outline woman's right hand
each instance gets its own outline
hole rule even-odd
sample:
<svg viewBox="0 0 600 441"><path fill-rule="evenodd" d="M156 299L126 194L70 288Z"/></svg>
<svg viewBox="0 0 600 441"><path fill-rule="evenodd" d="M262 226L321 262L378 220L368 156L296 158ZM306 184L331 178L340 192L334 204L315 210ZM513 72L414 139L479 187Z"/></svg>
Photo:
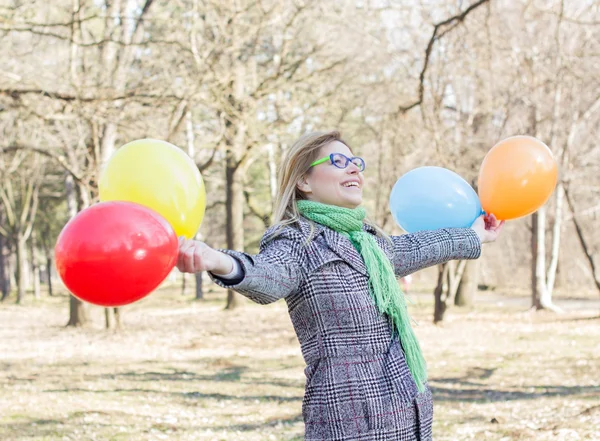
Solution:
<svg viewBox="0 0 600 441"><path fill-rule="evenodd" d="M486 214L478 217L474 222L471 227L477 234L482 244L495 241L498 237L504 225L504 221L498 221L494 214Z"/></svg>
<svg viewBox="0 0 600 441"><path fill-rule="evenodd" d="M184 237L179 237L179 252L177 264L177 268L182 272L195 273L203 271L209 271L214 274L219 275L224 275L230 273L233 268L233 262L231 257L210 247L201 241L184 239Z"/></svg>

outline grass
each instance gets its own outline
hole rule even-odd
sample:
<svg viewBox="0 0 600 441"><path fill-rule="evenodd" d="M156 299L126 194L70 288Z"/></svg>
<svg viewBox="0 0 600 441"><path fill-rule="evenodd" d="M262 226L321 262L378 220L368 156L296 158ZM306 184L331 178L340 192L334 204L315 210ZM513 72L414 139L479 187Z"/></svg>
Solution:
<svg viewBox="0 0 600 441"><path fill-rule="evenodd" d="M264 307L247 302L237 311L223 311L223 292L212 292L201 303L180 295L176 289L164 288L138 303L123 308L123 331L104 331L102 308L91 307L92 327L85 329L64 328L69 307L65 296L35 300L29 297L23 306L0 303L0 439L8 441L39 440L174 440L299 441L303 433L301 407L304 383L304 363L283 301ZM435 401L434 440L600 440L600 319L596 310L570 310L567 314L530 313L515 305L481 301L476 307L463 310L451 309L443 326L432 326L430 296L417 296L411 313L421 324L416 330L426 354Z"/></svg>

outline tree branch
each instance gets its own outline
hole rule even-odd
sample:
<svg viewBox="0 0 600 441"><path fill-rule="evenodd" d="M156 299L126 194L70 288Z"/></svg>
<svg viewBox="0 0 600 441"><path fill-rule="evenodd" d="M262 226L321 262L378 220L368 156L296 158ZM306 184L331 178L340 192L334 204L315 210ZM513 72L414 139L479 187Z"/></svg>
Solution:
<svg viewBox="0 0 600 441"><path fill-rule="evenodd" d="M570 195L569 189L566 184L563 188L564 194L568 204L569 208L572 213L572 220L574 224L580 244L586 256L591 269L593 279L599 292L600 292L600 279L597 274L595 264L592 253L590 251L584 236L583 230L575 214L576 212L572 199Z"/></svg>
<svg viewBox="0 0 600 441"><path fill-rule="evenodd" d="M263 222L265 228L268 228L270 223L270 214L264 213L260 213L258 209L253 205L251 201L249 192L248 191L244 191L244 196L246 200L247 206L252 214L258 218Z"/></svg>
<svg viewBox="0 0 600 441"><path fill-rule="evenodd" d="M413 108L422 104L424 97L424 82L429 63L430 58L434 43L454 28L459 24L464 21L468 14L482 5L489 2L489 0L479 0L470 6L463 12L434 25L434 29L426 48L425 53L425 61L419 77L418 95L418 99L412 103L405 105L399 107L397 113L405 113ZM443 30L438 36L438 32L445 26L449 26L449 29Z"/></svg>
<svg viewBox="0 0 600 441"><path fill-rule="evenodd" d="M209 159L203 163L196 163L198 169L201 173L205 171L213 162L216 155L216 153L219 149L219 147L218 146L213 149L213 150L211 155Z"/></svg>
<svg viewBox="0 0 600 441"><path fill-rule="evenodd" d="M79 183L83 183L83 176L71 167L64 156L56 154L55 152L42 148L32 146L18 145L13 145L6 147L0 147L0 152L4 153L8 152L25 151L31 151L39 153L48 157L52 159L58 163L66 171Z"/></svg>
<svg viewBox="0 0 600 441"><path fill-rule="evenodd" d="M14 99L18 99L23 95L31 94L69 102L72 101L88 102L107 101L117 101L129 98L150 98L154 99L159 98L163 98L175 100L181 100L182 98L175 95L140 93L134 91L114 96L108 96L104 97L100 96L80 96L53 91L49 91L41 89L0 89L0 95L4 95L9 96Z"/></svg>

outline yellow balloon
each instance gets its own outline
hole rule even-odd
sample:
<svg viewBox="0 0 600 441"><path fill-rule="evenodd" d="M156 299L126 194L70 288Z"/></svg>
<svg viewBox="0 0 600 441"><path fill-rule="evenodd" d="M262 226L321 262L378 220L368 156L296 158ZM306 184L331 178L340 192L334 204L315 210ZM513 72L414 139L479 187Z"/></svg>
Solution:
<svg viewBox="0 0 600 441"><path fill-rule="evenodd" d="M140 139L126 144L117 150L109 160L102 172L99 181L99 194L101 202L119 200L137 203L152 209L163 216L171 225L178 236L193 237L199 228L204 216L206 204L206 195L203 179L196 165L188 155L179 148L167 142L153 139Z"/></svg>

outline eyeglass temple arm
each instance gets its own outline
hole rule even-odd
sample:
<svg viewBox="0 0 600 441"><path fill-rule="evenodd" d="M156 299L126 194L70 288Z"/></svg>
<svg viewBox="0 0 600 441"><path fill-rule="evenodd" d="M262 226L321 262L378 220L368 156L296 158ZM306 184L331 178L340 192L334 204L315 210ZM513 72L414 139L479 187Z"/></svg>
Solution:
<svg viewBox="0 0 600 441"><path fill-rule="evenodd" d="M327 161L331 159L330 158L329 155L328 157L322 158L312 163L311 166L313 166L318 165Z"/></svg>

